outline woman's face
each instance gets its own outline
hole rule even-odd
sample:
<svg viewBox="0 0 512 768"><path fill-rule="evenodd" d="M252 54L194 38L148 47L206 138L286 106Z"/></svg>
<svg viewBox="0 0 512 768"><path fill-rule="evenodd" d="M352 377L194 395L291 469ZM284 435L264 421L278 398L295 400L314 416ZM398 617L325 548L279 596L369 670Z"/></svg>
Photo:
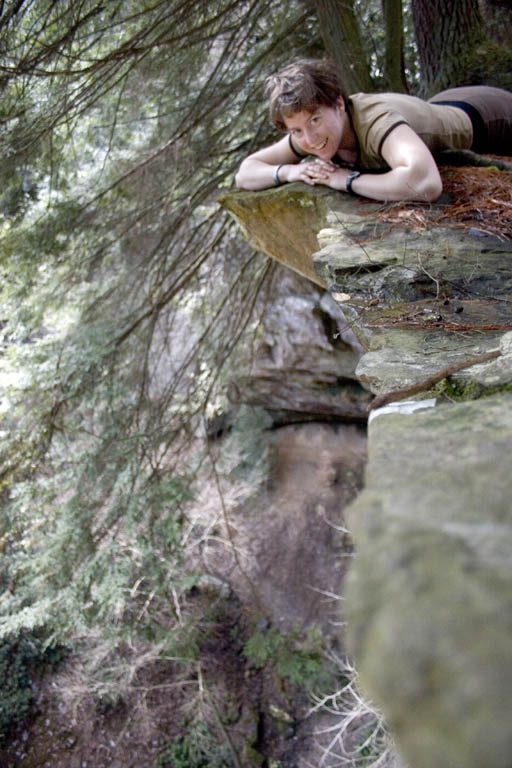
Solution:
<svg viewBox="0 0 512 768"><path fill-rule="evenodd" d="M343 100L341 98L335 107L320 106L313 112L303 110L283 119L287 129L291 136L295 145L303 151L329 161L336 153L340 147L346 116Z"/></svg>

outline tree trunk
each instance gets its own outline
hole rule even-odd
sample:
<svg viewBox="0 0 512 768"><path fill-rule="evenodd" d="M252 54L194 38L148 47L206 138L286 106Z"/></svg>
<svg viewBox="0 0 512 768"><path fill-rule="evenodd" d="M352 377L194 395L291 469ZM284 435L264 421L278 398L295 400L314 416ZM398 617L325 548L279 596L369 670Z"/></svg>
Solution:
<svg viewBox="0 0 512 768"><path fill-rule="evenodd" d="M384 19L386 45L384 67L384 77L387 88L392 91L403 92L408 92L408 88L405 73L404 50L404 38L402 4L402 0L382 0L382 7Z"/></svg>
<svg viewBox="0 0 512 768"><path fill-rule="evenodd" d="M429 96L443 89L460 85L483 83L511 88L512 84L511 68L512 58L512 51L491 41L487 35L478 0L452 0L451 4L443 0L412 0L413 21L420 63L422 95Z"/></svg>
<svg viewBox="0 0 512 768"><path fill-rule="evenodd" d="M359 25L354 10L354 0L312 0L313 6L317 13L322 37L327 53L337 63L345 89L348 94L360 91L370 91L374 90L370 72L369 63L360 32Z"/></svg>
<svg viewBox="0 0 512 768"><path fill-rule="evenodd" d="M508 0L480 0L480 9L485 22L486 30L489 36L495 43L510 48L512 47L512 3Z"/></svg>
<svg viewBox="0 0 512 768"><path fill-rule="evenodd" d="M446 88L467 83L466 73L471 49L483 41L483 22L477 0L454 0L448 4L443 0L412 0L414 29L417 42L423 91L427 96Z"/></svg>

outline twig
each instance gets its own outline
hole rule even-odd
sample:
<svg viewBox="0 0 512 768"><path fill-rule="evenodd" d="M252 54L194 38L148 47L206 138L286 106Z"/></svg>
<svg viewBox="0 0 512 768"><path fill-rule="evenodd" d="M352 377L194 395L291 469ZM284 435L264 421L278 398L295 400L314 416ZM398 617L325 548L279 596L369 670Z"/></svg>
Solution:
<svg viewBox="0 0 512 768"><path fill-rule="evenodd" d="M445 367L427 378L407 387L390 392L385 393L376 397L369 405L367 409L369 411L387 404L393 402L400 400L411 395L431 389L433 386L454 373L465 368L492 360L498 357L502 354L500 349L493 349L486 353L474 356Z"/></svg>

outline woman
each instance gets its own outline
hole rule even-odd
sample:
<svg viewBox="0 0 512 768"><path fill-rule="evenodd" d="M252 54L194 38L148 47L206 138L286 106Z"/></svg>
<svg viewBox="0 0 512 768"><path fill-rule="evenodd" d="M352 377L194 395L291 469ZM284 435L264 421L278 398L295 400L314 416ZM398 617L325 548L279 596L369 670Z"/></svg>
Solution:
<svg viewBox="0 0 512 768"><path fill-rule="evenodd" d="M287 135L276 143L250 155L243 161L236 176L236 184L241 189L256 190L295 181L328 186L334 189L383 201L435 201L442 192L442 183L433 154L448 149L471 149L498 154L512 154L512 92L487 86L471 86L444 91L427 102L413 96L392 93L344 95L334 64L325 60L299 59L268 79L267 84L271 120L278 129L286 131Z"/></svg>

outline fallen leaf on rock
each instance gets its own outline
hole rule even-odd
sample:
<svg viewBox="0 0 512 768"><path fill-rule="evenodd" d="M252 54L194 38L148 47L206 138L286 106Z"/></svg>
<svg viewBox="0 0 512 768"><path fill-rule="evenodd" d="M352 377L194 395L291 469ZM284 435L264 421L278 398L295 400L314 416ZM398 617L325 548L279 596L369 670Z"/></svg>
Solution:
<svg viewBox="0 0 512 768"><path fill-rule="evenodd" d="M346 293L342 293L334 292L333 291L332 296L336 301L343 302L345 302L351 299L351 295Z"/></svg>

